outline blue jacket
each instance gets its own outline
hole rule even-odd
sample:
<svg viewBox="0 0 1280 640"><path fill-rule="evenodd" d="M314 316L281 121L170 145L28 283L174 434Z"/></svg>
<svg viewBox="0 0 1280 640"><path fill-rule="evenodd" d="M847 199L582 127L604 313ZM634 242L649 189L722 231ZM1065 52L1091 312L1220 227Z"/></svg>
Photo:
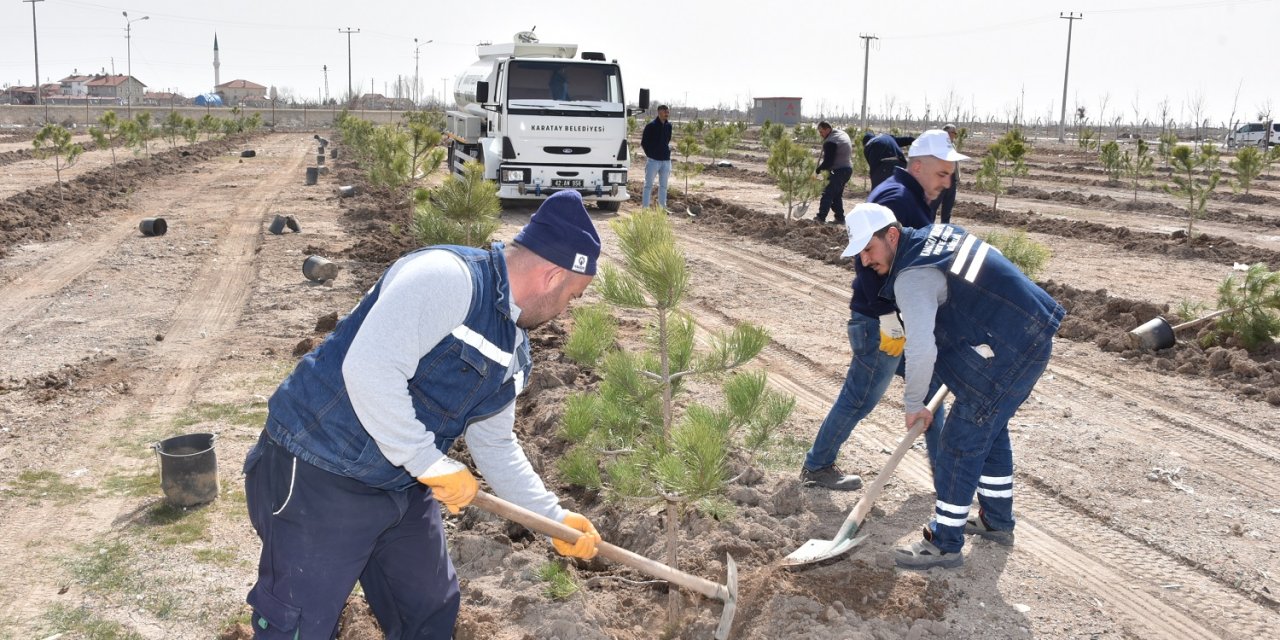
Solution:
<svg viewBox="0 0 1280 640"><path fill-rule="evenodd" d="M868 164L870 178L873 189L880 184L893 173L893 168L906 166L907 160L894 136L887 134L881 134L868 138L864 135L864 156Z"/></svg>
<svg viewBox="0 0 1280 640"><path fill-rule="evenodd" d="M643 128L641 143L642 148L646 156L650 159L668 162L671 158L670 144L672 137L672 126L670 122L663 122L657 116Z"/></svg>
<svg viewBox="0 0 1280 640"><path fill-rule="evenodd" d="M531 362L527 340L515 351L519 329L510 315L510 294L502 245L496 242L489 250L448 246L432 248L449 250L461 257L471 272L473 295L464 324L440 342L420 360L414 376L406 381L417 420L436 436L436 446L444 453L471 423L498 413L516 397L518 381L527 380ZM357 418L343 382L342 364L353 339L382 290L382 278L318 348L306 354L269 400L266 430L272 438L297 457L331 473L356 479L376 489L399 490L417 482L405 469L389 462ZM512 356L522 365L516 380L504 381Z"/></svg>
<svg viewBox="0 0 1280 640"><path fill-rule="evenodd" d="M868 197L868 202L884 205L893 211L898 221L906 228L918 228L933 224L935 220L935 213L925 198L923 188L909 172L896 166L891 177L872 190ZM895 305L878 297L884 279L873 270L863 266L859 258L854 257L855 277L852 284L853 292L850 307L853 312L872 317L878 317L895 310Z"/></svg>
<svg viewBox="0 0 1280 640"><path fill-rule="evenodd" d="M905 229L900 238L894 262L880 295L888 300L894 300L893 286L899 274L910 269L931 268L941 270L947 279L947 299L938 308L934 335L938 350L934 374L959 397L974 398L977 414L994 409L1003 392L1023 370L1022 356L1043 346L1056 333L1066 310L1026 276L997 250L960 227L949 225L931 225L920 229ZM980 345L988 345L995 356L988 359L974 349Z"/></svg>

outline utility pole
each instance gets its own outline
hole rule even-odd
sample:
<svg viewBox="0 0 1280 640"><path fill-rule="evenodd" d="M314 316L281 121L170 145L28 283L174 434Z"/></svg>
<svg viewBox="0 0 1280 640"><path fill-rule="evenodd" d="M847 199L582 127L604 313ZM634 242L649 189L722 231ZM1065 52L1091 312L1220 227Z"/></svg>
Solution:
<svg viewBox="0 0 1280 640"><path fill-rule="evenodd" d="M442 77L441 107L442 111L447 111L448 108L446 103L447 83L447 77Z"/></svg>
<svg viewBox="0 0 1280 640"><path fill-rule="evenodd" d="M1072 12L1066 14L1060 13L1060 19L1067 19L1069 23L1068 37L1066 55L1066 64L1064 72L1064 83L1061 110L1058 142L1065 142L1065 120L1069 70L1072 33L1074 21L1083 19L1083 13L1078 15Z"/></svg>
<svg viewBox="0 0 1280 640"><path fill-rule="evenodd" d="M130 84L133 80L131 72L131 24L134 22L148 20L150 16L146 16L136 19L129 19L126 11L122 11L122 14L126 20L127 61L127 76L126 81L121 84L125 87L127 98L127 117L131 118L131 109L133 98L132 88Z"/></svg>
<svg viewBox="0 0 1280 640"><path fill-rule="evenodd" d="M417 38L414 38L415 46L415 69L413 90L412 94L415 108L418 106L420 99L419 62L419 51L421 47L433 42L433 40L428 40L419 44Z"/></svg>
<svg viewBox="0 0 1280 640"><path fill-rule="evenodd" d="M865 51L864 56L864 79L862 96L861 115L861 128L864 133L867 131L867 98L870 44L872 40L878 40L878 37L873 34L860 34L859 36L864 42Z"/></svg>
<svg viewBox="0 0 1280 640"><path fill-rule="evenodd" d="M324 75L324 91L323 98L322 102L327 102L329 98L329 86L327 72L327 64L322 66L323 71Z"/></svg>
<svg viewBox="0 0 1280 640"><path fill-rule="evenodd" d="M351 33L360 33L360 29L353 29L349 28L344 29L338 29L339 33L344 33L347 35L348 45L348 89L347 102L350 103L353 97L351 63Z"/></svg>
<svg viewBox="0 0 1280 640"><path fill-rule="evenodd" d="M40 2L45 0L22 0L22 2L28 2L32 4L33 36L33 44L35 56L35 83L36 105L42 104L43 100L41 93L41 85L38 60L38 44L36 24L36 2ZM48 119L46 114L46 123Z"/></svg>

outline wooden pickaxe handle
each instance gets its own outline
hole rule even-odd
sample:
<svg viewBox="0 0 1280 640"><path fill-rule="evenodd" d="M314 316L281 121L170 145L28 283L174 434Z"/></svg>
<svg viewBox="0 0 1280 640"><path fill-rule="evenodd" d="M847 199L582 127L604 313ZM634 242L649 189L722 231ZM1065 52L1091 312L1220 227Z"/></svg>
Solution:
<svg viewBox="0 0 1280 640"><path fill-rule="evenodd" d="M601 540L596 546L599 555L651 576L662 579L689 589L707 597L728 603L731 598L731 591L727 586L692 575ZM480 490L471 504L501 517L518 523L531 530L571 543L576 542L583 533L564 524L528 510Z"/></svg>

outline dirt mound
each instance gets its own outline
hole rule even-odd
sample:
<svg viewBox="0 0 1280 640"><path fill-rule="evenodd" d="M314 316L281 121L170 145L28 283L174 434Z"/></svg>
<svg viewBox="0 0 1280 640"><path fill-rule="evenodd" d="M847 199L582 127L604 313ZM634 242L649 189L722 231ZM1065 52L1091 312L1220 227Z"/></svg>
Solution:
<svg viewBox="0 0 1280 640"><path fill-rule="evenodd" d="M1223 264L1243 263L1247 264L1266 263L1271 270L1280 268L1280 252L1240 244L1226 237L1198 234L1190 237L1139 231L1092 222L1046 217L1029 210L1022 213L995 209L983 204L964 201L956 203L954 217L969 218L985 223L1023 229L1031 232L1042 233L1115 246L1130 252L1135 251L1178 258L1203 260Z"/></svg>
<svg viewBox="0 0 1280 640"><path fill-rule="evenodd" d="M1152 318L1169 312L1168 308L1141 301L1112 296L1104 290L1088 291L1047 281L1040 284L1069 311L1058 336L1078 342L1093 342L1106 351L1120 352L1128 361L1155 371L1210 378L1234 392L1280 405L1280 347L1264 347L1251 353L1234 344L1223 345L1232 350L1231 366L1207 367L1209 353L1195 338L1186 336L1175 347L1154 353L1135 350L1127 333ZM1179 258L1194 258L1222 262L1266 262L1273 269L1280 265L1280 253L1239 245L1225 238L1200 235L1185 239L1094 223L1047 218L1030 212L1022 213L1008 212L969 202L959 202L954 215L1010 227L1113 245L1128 251L1140 251ZM735 204L712 198L703 200L703 214L690 220L692 224L709 225L785 248L813 259L854 269L851 261L840 257L846 238L843 227L822 225L810 220L786 221L778 216L761 213Z"/></svg>
<svg viewBox="0 0 1280 640"><path fill-rule="evenodd" d="M55 183L20 192L0 202L0 257L6 254L9 247L19 243L48 241L61 235L67 225L96 217L106 210L126 207L129 193L160 176L188 171L195 165L241 145L256 134L243 134L224 139L209 141L167 151L144 158L130 160L84 174L59 186Z"/></svg>

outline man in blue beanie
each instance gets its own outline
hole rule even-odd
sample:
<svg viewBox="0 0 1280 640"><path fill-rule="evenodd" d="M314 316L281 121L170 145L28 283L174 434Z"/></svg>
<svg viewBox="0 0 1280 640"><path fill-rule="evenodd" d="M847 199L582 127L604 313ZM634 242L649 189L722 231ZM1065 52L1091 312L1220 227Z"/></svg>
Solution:
<svg viewBox="0 0 1280 640"><path fill-rule="evenodd" d="M440 503L456 514L471 502L479 488L468 467L447 455L452 444L465 435L471 459L498 496L586 533L575 544L552 540L560 555L593 558L600 536L585 516L563 509L533 470L514 433L515 400L529 379L531 360L527 331L559 315L592 281L600 251L600 239L577 191L562 191L548 198L507 248L496 242L489 249L433 245L399 258L323 343L305 356L269 399L266 427L245 462L247 504L251 521L263 543L257 582L248 595L256 639L333 638L344 603L358 580L383 632L390 638L451 638L459 607L458 581L446 547Z"/></svg>

